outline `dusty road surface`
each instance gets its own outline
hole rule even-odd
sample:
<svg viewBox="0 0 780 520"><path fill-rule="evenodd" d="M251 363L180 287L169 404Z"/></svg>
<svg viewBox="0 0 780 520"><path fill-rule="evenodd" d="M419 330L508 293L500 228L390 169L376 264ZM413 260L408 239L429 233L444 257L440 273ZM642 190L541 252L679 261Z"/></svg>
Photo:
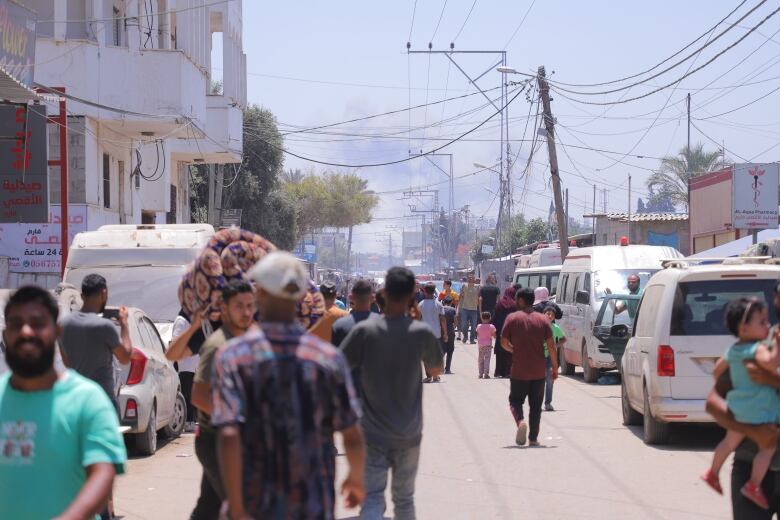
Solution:
<svg viewBox="0 0 780 520"><path fill-rule="evenodd" d="M442 383L424 385L425 429L416 498L418 516L421 520L438 519L627 519L672 519L731 518L728 499L714 494L698 480L698 476L709 464L712 451L721 434L716 428L684 427L675 429L670 446L648 447L641 441L641 427L628 429L621 424L619 385L585 385L579 372L574 377L561 377L556 384L553 403L557 411L542 414L541 448L521 448L514 445L514 428L507 404L509 380L478 380L476 346L457 344L453 364L453 375L443 377ZM194 455L192 435L186 435L162 447L154 457L130 460L128 474L119 479L115 493L118 513L126 519L187 519L197 497L201 470ZM338 509L338 518L355 518L358 512ZM729 463L721 476L728 495ZM341 477L346 462L341 455L338 461ZM392 505L389 500L387 516L392 518Z"/></svg>

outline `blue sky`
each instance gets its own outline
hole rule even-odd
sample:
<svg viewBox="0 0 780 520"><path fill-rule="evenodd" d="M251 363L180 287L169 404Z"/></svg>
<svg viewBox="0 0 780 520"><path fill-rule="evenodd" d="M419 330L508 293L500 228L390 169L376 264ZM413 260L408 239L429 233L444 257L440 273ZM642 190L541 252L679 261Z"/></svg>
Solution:
<svg viewBox="0 0 780 520"><path fill-rule="evenodd" d="M455 50L507 50L507 63L521 72L533 72L543 63L554 81L576 84L602 83L643 71L671 55L708 30L739 4L735 1L703 0L636 2L549 0L505 2L482 0L416 0L385 2L268 2L244 1L244 48L247 55L249 101L270 109L277 116L282 132L355 118L476 92L444 55L406 55L407 39L415 50L425 50L431 41L435 50L446 50L454 38ZM603 207L602 189L607 189L607 209L624 212L628 204L627 177L632 174L633 202L646 191L644 183L660 157L677 151L686 144L685 94L692 92L694 123L714 141L725 144L728 157L770 162L780 158L780 147L761 153L779 142L780 124L776 90L780 81L780 13L729 52L676 86L637 101L609 107L582 105L553 93L552 109L558 123L558 152L563 185L570 190L570 214L578 219L593 204L592 183L598 184L597 208ZM335 163L362 164L403 159L411 150L429 150L476 126L496 111L478 94L405 113L325 129L326 134L297 134L286 137L285 148L300 155ZM513 170L514 208L530 217L546 216L550 203L546 146L539 147L524 178L519 178L528 158L530 143L512 142L511 150L518 163ZM592 102L612 101L643 94L674 79L706 62L777 8L769 1L694 59L643 85L605 96L572 96ZM428 162L418 159L392 166L357 170L377 193L446 181L446 177ZM474 162L493 165L500 154L497 118L441 153L453 153L455 177L475 172ZM411 203L424 208L431 199L402 201L399 194L385 194L373 224L356 229L356 249L363 251L384 250L374 235L391 225L414 228L414 221L401 219ZM483 172L455 181L455 207L469 204L474 216L496 217L497 175ZM521 140L531 107L522 94L509 106L510 139ZM461 55L454 58L470 75L482 74L494 63L491 55ZM285 166L320 171L328 168L287 156ZM485 90L500 86L500 73L489 71L478 84ZM693 127L690 139L714 150L715 145ZM766 94L766 98L721 117L702 119L740 107ZM731 23L758 3L750 0L730 19ZM446 207L446 184L441 184L439 197ZM622 157L627 151L645 158ZM384 136L366 140L367 133ZM525 138L534 136L531 124ZM446 160L436 159L446 169Z"/></svg>

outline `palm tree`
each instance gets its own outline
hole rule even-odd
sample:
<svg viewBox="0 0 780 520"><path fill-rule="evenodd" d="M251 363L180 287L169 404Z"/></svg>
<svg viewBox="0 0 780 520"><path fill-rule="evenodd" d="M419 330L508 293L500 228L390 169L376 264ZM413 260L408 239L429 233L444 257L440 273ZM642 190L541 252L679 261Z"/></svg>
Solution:
<svg viewBox="0 0 780 520"><path fill-rule="evenodd" d="M689 179L713 170L721 157L721 151L705 151L703 143L698 143L689 150L685 147L680 150L677 155L664 157L661 161L660 167L647 181L647 188L656 191L658 197L664 197L669 199L676 205L683 206L687 212L688 204L688 183Z"/></svg>

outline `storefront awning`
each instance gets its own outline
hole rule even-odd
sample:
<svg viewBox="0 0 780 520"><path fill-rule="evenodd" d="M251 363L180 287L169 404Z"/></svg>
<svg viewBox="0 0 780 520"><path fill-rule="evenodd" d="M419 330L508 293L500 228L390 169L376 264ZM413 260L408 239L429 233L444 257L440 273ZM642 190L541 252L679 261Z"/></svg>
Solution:
<svg viewBox="0 0 780 520"><path fill-rule="evenodd" d="M36 92L19 82L15 77L8 73L0 65L0 100L15 102L27 102L35 100L39 100L42 98Z"/></svg>

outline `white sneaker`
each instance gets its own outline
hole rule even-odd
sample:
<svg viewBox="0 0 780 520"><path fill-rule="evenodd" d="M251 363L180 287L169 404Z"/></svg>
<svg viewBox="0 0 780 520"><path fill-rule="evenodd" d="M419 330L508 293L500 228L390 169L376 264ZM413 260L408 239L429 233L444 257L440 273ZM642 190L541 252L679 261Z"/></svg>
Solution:
<svg viewBox="0 0 780 520"><path fill-rule="evenodd" d="M521 446L526 444L527 436L528 427L526 421L521 421L518 425L516 435L516 444Z"/></svg>

